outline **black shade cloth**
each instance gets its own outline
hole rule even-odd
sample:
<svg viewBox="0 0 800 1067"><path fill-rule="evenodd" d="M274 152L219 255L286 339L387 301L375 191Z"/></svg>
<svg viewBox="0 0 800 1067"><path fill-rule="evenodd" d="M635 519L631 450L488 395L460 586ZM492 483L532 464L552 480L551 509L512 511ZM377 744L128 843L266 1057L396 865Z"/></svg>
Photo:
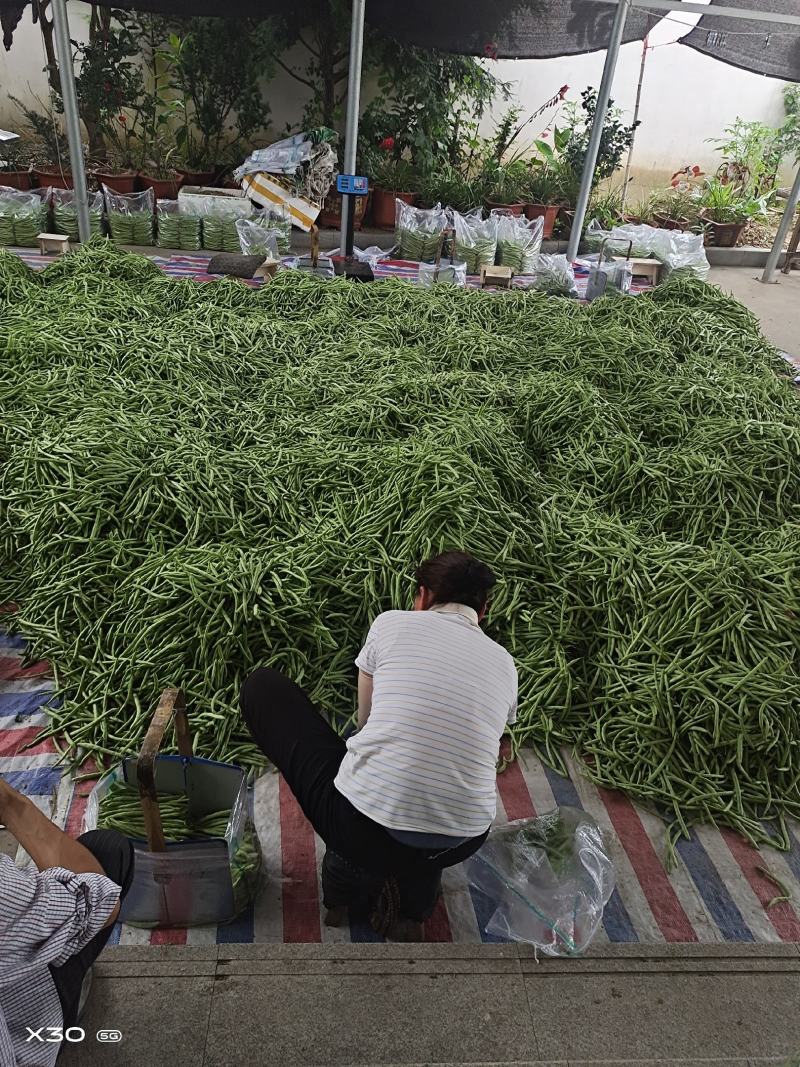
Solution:
<svg viewBox="0 0 800 1067"><path fill-rule="evenodd" d="M450 52L497 58L547 58L598 51L607 47L616 10L613 4L596 3L592 0L434 0L404 0L403 4L369 0L366 17L371 26L402 42ZM642 40L658 21L660 17L632 9L627 19L623 42Z"/></svg>
<svg viewBox="0 0 800 1067"><path fill-rule="evenodd" d="M366 6L366 19L369 25L402 42L451 52L500 58L541 58L590 52L607 47L615 11L614 5L597 3L592 0L434 0L403 0L369 0ZM96 0L99 4L125 10L137 10L178 16L217 16L231 18L264 18L278 16L302 23L304 15L313 20L313 3L298 0L189 0ZM641 40L657 21L658 17L634 10L628 16L624 41ZM0 16L7 31L8 48L12 31L18 20L25 0L0 0Z"/></svg>
<svg viewBox="0 0 800 1067"><path fill-rule="evenodd" d="M702 15L698 25L680 41L699 52L738 67L771 77L800 82L800 27L783 24L710 15ZM800 0L719 0L716 5L729 7L800 16ZM715 0L711 0L711 10L715 6Z"/></svg>

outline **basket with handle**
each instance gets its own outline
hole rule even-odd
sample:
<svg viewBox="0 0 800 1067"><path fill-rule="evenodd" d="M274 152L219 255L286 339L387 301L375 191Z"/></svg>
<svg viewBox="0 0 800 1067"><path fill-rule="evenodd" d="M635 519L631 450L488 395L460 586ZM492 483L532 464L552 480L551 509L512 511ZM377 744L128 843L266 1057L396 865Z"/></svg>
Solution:
<svg viewBox="0 0 800 1067"><path fill-rule="evenodd" d="M101 823L101 807L104 796L115 783L124 782L137 789L144 824L145 838L130 836L136 853L133 882L121 910L122 922L147 927L189 926L229 922L251 901L260 883L261 851L250 814L246 772L236 765L204 759L193 754L193 741L183 689L170 688L163 691L138 754L127 757L100 780L90 794L82 829L93 830ZM221 810L230 811L224 836L202 837L171 841L165 836L159 797L167 794L184 794L188 799L189 811L198 817ZM173 724L178 755L160 753L169 725Z"/></svg>

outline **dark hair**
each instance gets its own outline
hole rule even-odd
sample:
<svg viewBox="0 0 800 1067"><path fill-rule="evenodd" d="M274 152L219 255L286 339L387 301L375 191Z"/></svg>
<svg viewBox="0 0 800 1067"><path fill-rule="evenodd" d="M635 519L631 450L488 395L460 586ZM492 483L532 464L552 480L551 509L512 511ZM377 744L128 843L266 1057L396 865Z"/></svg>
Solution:
<svg viewBox="0 0 800 1067"><path fill-rule="evenodd" d="M418 589L423 586L433 592L433 604L456 603L464 604L479 612L486 604L490 589L496 584L497 578L489 567L463 551L451 550L430 558L417 567L415 574Z"/></svg>

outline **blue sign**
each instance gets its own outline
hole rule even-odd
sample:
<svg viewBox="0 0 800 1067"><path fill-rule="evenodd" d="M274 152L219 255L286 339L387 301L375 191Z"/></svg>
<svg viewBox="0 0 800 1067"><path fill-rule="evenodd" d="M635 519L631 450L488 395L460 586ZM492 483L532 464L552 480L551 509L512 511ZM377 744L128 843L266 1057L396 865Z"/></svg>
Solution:
<svg viewBox="0 0 800 1067"><path fill-rule="evenodd" d="M366 196L369 190L368 177L343 174L339 174L337 178L337 191L341 194L346 194L358 196Z"/></svg>

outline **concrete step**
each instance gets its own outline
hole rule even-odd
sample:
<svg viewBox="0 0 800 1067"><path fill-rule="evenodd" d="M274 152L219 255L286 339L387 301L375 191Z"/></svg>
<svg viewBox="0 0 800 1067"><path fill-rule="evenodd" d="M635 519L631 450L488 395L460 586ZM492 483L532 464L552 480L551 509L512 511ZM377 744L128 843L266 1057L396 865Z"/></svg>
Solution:
<svg viewBox="0 0 800 1067"><path fill-rule="evenodd" d="M238 1065L396 1065L535 1065L685 1067L778 1064L800 1047L800 951L796 945L650 945L600 946L583 959L538 959L530 947L510 945L222 945L181 947L119 947L106 950L96 966L93 997L83 1022L86 1038L64 1050L58 1067L134 1067L234 1067ZM120 1031L121 1042L97 1041L97 1031Z"/></svg>

